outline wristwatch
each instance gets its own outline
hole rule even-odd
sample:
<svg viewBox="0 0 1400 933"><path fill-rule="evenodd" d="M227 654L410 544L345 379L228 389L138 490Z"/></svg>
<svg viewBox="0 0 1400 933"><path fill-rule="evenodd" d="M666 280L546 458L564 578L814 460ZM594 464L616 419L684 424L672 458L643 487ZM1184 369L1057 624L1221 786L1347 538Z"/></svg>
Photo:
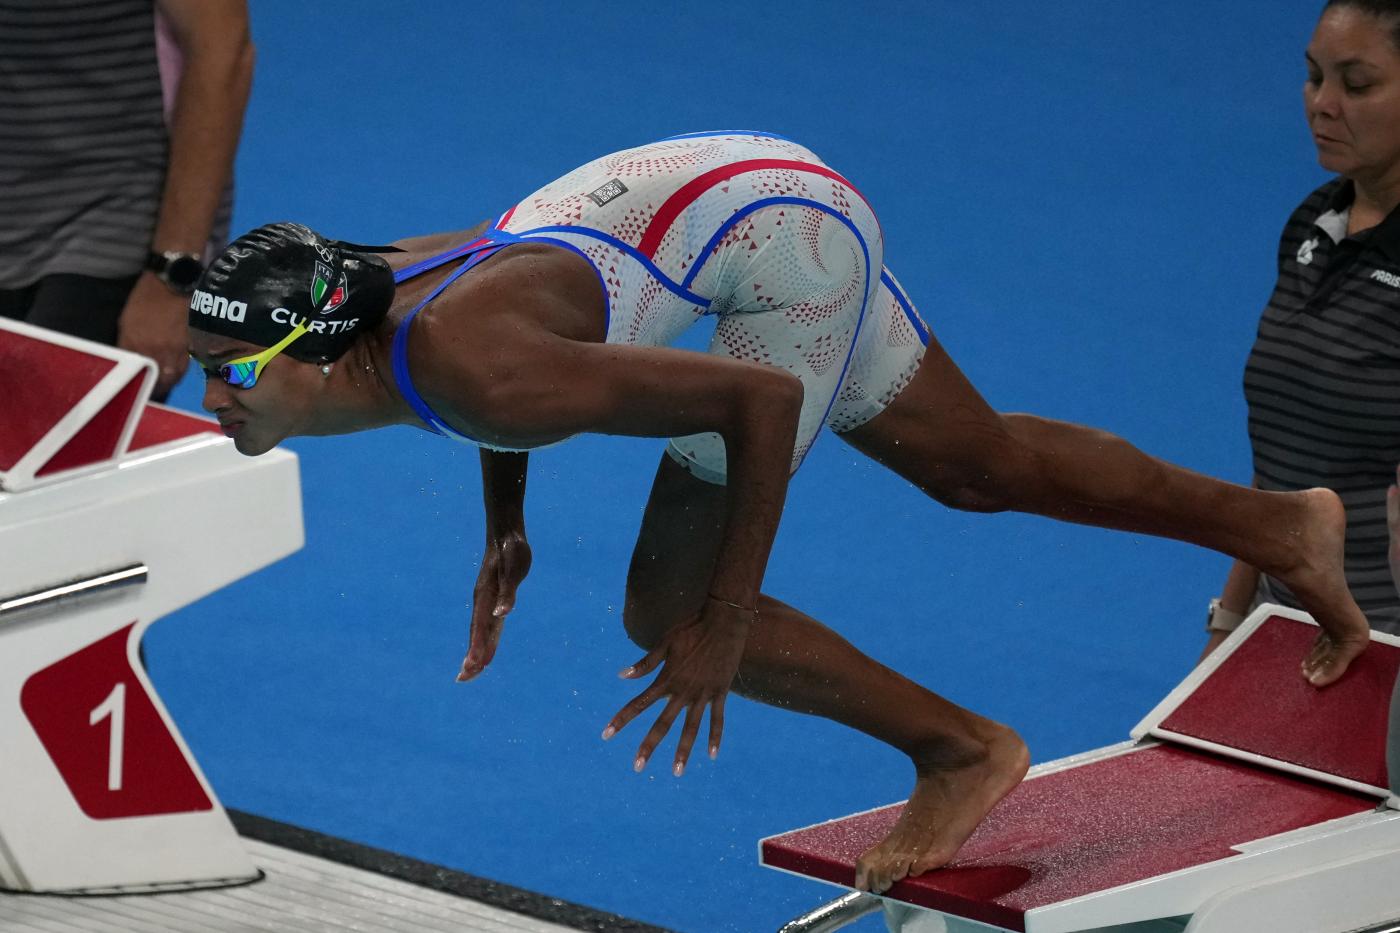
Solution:
<svg viewBox="0 0 1400 933"><path fill-rule="evenodd" d="M1211 600L1208 609L1206 628L1207 632L1233 632L1244 620L1244 615L1225 608L1221 605L1219 598Z"/></svg>
<svg viewBox="0 0 1400 933"><path fill-rule="evenodd" d="M196 283L204 271L203 264L198 254L175 251L159 252L149 251L144 268L152 272L173 291L184 294L192 292Z"/></svg>

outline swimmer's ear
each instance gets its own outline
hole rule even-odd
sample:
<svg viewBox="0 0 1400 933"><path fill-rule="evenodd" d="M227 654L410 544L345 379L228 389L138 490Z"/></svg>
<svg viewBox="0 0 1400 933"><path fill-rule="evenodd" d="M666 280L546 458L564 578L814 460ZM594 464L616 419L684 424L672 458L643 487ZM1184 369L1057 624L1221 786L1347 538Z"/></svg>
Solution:
<svg viewBox="0 0 1400 933"><path fill-rule="evenodd" d="M340 240L330 240L328 244L335 248L353 252L374 253L403 252L401 248L390 245L369 246Z"/></svg>

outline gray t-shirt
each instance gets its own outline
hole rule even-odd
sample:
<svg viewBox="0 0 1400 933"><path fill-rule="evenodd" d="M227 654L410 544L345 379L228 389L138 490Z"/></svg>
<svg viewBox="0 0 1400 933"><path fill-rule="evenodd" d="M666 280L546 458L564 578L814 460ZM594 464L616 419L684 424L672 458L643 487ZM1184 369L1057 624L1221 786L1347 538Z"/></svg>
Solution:
<svg viewBox="0 0 1400 933"><path fill-rule="evenodd" d="M150 242L166 171L168 144L156 50L153 0L0 0L0 288L23 287L50 273L74 273L109 279L133 275L141 271Z"/></svg>
<svg viewBox="0 0 1400 933"><path fill-rule="evenodd" d="M1354 188L1340 177L1315 190L1290 218L1280 242L1278 282L1262 317L1244 377L1256 482L1263 490L1296 490L1322 485L1337 492L1347 508L1345 566L1349 588L1374 629L1400 635L1400 598L1389 567L1385 498L1400 459L1400 209L1373 228L1348 237L1346 229ZM1262 577L1259 595L1266 600L1296 607L1298 602L1279 581Z"/></svg>

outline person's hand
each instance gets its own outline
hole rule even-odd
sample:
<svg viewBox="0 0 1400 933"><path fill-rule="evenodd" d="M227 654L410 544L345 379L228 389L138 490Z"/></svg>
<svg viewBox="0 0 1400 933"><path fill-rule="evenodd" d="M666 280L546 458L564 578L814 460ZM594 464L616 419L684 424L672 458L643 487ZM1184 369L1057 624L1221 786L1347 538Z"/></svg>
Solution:
<svg viewBox="0 0 1400 933"><path fill-rule="evenodd" d="M118 347L153 359L157 367L157 380L152 394L155 399L164 399L184 374L188 365L187 309L189 298L173 292L151 272L141 274L126 302L118 322Z"/></svg>
<svg viewBox="0 0 1400 933"><path fill-rule="evenodd" d="M683 710L686 715L673 763L673 774L682 775L707 705L710 710L709 755L716 758L722 737L725 700L740 663L750 627L756 619L757 611L741 608L708 596L698 616L673 628L652 651L634 665L621 672L620 676L631 680L643 677L662 665L656 680L615 715L601 735L606 741L664 696L670 699L640 745L633 769L640 772Z"/></svg>
<svg viewBox="0 0 1400 933"><path fill-rule="evenodd" d="M532 556L524 531L520 529L494 536L488 541L474 590L468 652L457 677L457 681L467 681L481 673L493 659L501 634L505 618L514 606L517 589L530 570Z"/></svg>

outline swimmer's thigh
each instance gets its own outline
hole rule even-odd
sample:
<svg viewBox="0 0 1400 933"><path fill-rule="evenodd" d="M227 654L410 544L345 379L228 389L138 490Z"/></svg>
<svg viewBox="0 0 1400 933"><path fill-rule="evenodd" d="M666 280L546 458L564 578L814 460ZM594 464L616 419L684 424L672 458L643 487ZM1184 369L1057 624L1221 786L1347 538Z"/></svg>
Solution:
<svg viewBox="0 0 1400 933"><path fill-rule="evenodd" d="M711 309L720 316L708 352L784 370L799 378L805 392L790 466L795 473L832 411L878 280L881 244L872 214L864 228L818 203L786 202L747 213L704 268L718 295ZM713 483L724 483L726 467L724 444L716 433L673 439L669 453L696 476Z"/></svg>
<svg viewBox="0 0 1400 933"><path fill-rule="evenodd" d="M707 593L720 546L726 512L726 487L696 478L669 455L663 454L646 507L628 574L623 622L632 640L649 651L672 626L697 614Z"/></svg>
<svg viewBox="0 0 1400 933"><path fill-rule="evenodd" d="M1005 419L988 404L930 332L893 276L884 271L867 330L863 331L851 370L828 423L847 443L891 469L937 499L959 508L978 508L980 503L966 499L966 490L993 465L1007 463L1015 446Z"/></svg>

